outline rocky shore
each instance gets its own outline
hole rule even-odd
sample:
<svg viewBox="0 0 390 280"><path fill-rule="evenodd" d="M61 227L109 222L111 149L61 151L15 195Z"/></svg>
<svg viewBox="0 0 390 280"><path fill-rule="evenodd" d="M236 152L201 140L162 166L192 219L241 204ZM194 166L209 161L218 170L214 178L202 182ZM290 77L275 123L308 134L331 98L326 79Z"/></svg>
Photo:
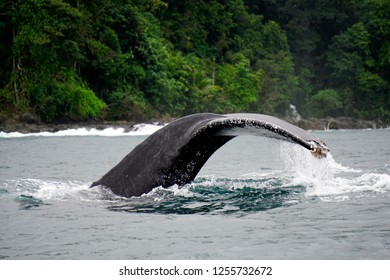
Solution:
<svg viewBox="0 0 390 280"><path fill-rule="evenodd" d="M77 122L55 123L44 123L38 122L35 118L26 115L17 119L13 118L8 118L0 119L0 131L7 132L33 133L36 132L56 132L61 130L83 128L94 128L100 130L111 127L117 127L124 128L126 132L134 129L135 122L123 121L99 121ZM346 117L338 117L336 118L329 117L321 119L315 119L315 118L295 120L286 120L306 130L326 130L349 129L374 129L390 127L390 124L387 124L379 120L363 120ZM172 120L163 119L165 120L153 120L145 123L162 124Z"/></svg>
<svg viewBox="0 0 390 280"><path fill-rule="evenodd" d="M20 121L12 119L4 122L0 123L0 131L7 132L33 133L40 132L55 132L63 130L71 129L86 128L94 128L99 130L103 130L110 127L119 127L124 128L126 132L132 130L135 124L135 123L123 121L113 122L108 122L104 121L98 122L99 121L77 122L55 123L40 123Z"/></svg>
<svg viewBox="0 0 390 280"><path fill-rule="evenodd" d="M356 119L348 117L336 117L338 118L326 117L328 118L316 119L312 118L308 119L302 119L295 123L294 124L306 130L326 130L349 129L374 129L385 128L390 127L390 124L387 124L379 120L366 120Z"/></svg>

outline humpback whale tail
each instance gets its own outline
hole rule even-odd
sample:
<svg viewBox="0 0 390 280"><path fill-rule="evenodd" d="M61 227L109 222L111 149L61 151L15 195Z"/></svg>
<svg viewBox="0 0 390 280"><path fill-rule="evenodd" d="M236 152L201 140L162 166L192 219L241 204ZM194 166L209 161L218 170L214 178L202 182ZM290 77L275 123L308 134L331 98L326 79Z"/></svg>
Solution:
<svg viewBox="0 0 390 280"><path fill-rule="evenodd" d="M99 180L93 183L91 187L101 185L109 188L117 195L128 197L141 195L150 191L157 186L168 187L176 184L180 185L185 184L193 180L207 160L216 150L235 137L244 134L250 134L278 139L298 144L311 151L315 157L325 157L329 150L324 142L298 127L274 117L260 114L232 114L224 115L209 113L200 113L187 116L173 121L150 136L136 147L121 161Z"/></svg>

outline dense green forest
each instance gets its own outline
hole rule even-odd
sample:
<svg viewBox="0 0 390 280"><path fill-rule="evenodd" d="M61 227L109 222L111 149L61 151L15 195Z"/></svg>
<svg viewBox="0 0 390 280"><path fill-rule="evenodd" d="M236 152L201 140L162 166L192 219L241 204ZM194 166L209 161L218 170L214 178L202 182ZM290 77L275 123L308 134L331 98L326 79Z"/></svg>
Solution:
<svg viewBox="0 0 390 280"><path fill-rule="evenodd" d="M169 116L176 117L191 113L205 111L225 113L243 111L258 112L283 116L290 104L294 104L304 117L345 116L390 121L390 0L321 0L317 1L289 0L75 0L0 0L0 114L8 115L32 114L42 121L81 120L92 118L139 120Z"/></svg>

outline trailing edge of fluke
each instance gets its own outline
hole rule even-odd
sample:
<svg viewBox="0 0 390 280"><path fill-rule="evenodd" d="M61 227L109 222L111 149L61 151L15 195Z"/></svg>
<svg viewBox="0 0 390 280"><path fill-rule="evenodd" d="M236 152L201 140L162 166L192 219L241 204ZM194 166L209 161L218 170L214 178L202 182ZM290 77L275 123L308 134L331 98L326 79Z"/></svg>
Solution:
<svg viewBox="0 0 390 280"><path fill-rule="evenodd" d="M159 186L168 187L176 184L181 185L191 182L210 156L223 145L238 135L248 134L273 138L298 144L311 151L313 155L319 158L326 157L329 150L324 142L298 127L275 117L261 114L248 114L244 113L223 115L210 113L198 113L175 120L154 133L137 146L121 161L99 180L93 183L91 187L100 185L111 189L113 193L126 197L139 196L146 193Z"/></svg>

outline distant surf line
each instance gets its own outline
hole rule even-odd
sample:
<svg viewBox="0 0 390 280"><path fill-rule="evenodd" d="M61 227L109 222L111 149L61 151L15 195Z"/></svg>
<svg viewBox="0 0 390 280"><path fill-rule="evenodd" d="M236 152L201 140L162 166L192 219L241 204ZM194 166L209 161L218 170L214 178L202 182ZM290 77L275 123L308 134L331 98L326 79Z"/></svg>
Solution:
<svg viewBox="0 0 390 280"><path fill-rule="evenodd" d="M165 125L147 124L138 124L134 125L133 129L129 131L124 128L120 127L109 127L104 129L88 128L84 127L75 129L70 129L62 130L55 132L47 132L49 131L31 133L11 132L4 132L0 131L0 138L12 138L35 137L59 137L82 136L101 136L106 137L129 136L140 136L149 135L153 133L163 127Z"/></svg>

